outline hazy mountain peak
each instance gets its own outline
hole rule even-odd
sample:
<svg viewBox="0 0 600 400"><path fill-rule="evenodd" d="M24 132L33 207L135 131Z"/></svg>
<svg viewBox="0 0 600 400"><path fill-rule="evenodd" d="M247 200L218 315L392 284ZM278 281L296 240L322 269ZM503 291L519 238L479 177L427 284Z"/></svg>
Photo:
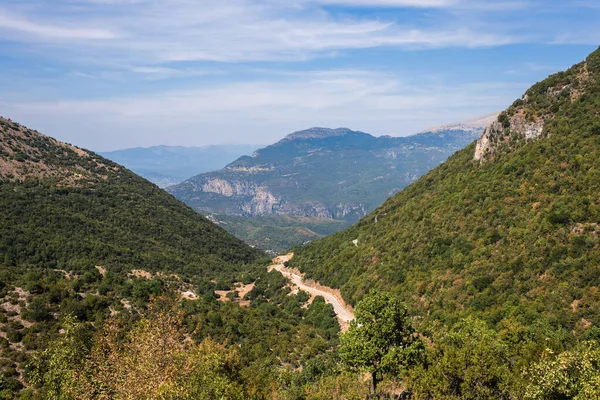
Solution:
<svg viewBox="0 0 600 400"><path fill-rule="evenodd" d="M369 135L365 133L351 130L347 128L340 127L335 129L319 127L315 127L300 131L293 132L284 137L283 141L289 140L308 139L317 139L330 137L343 136L349 133L361 133L367 135Z"/></svg>
<svg viewBox="0 0 600 400"><path fill-rule="evenodd" d="M423 132L435 132L452 130L475 131L482 130L489 126L493 121L495 121L500 113L497 112L489 114L483 116L475 117L461 122L457 122L429 128Z"/></svg>

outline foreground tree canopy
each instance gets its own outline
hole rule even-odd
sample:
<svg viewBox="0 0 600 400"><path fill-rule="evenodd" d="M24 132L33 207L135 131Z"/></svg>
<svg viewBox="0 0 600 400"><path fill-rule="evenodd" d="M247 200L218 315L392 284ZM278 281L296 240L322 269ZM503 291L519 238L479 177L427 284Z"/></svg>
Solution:
<svg viewBox="0 0 600 400"><path fill-rule="evenodd" d="M375 292L365 298L356 305L355 318L350 324L348 331L341 336L339 353L342 361L352 368L362 369L370 372L372 378L373 392L377 392L377 384L383 374L399 374L406 365L412 351L411 346L414 342L413 332L406 308L401 302L399 297L386 293L379 293Z"/></svg>

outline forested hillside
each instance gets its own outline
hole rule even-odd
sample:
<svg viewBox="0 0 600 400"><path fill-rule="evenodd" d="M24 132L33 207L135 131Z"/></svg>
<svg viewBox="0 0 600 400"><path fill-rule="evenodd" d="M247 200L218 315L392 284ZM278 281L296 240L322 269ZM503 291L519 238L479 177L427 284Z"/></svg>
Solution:
<svg viewBox="0 0 600 400"><path fill-rule="evenodd" d="M122 167L95 154L59 142L2 118L0 136L0 260L7 266L41 266L83 272L97 265L109 268L130 269L140 267L154 271L184 272L188 274L214 275L218 270L257 259L260 254L179 202L159 188Z"/></svg>
<svg viewBox="0 0 600 400"><path fill-rule="evenodd" d="M216 396L266 398L278 389L278 368L296 369L308 362L315 366L298 379L317 380L329 359L323 354L335 345L339 328L330 307L319 298L309 303L306 293L291 295L284 278L277 272L267 273L268 258L215 225L152 184L124 168L93 153L57 141L2 118L0 136L0 398L46 399L51 398L157 398L157 393L165 393L163 378L185 374L184 364L168 369L163 358L155 358L169 341L169 354L181 361L191 338L198 368L207 368L215 375L193 387L191 398L212 398ZM103 365L102 376L93 377L99 352L109 351L103 345L113 346L110 360L120 356L118 365L128 367L130 375L115 369L117 364ZM249 291L242 300L232 288L246 284ZM230 290L226 302L218 300L215 290ZM101 378L118 385L107 392L107 381L96 387ZM147 390L150 383L160 386L156 393ZM72 381L75 371L87 374ZM193 379L207 377L204 370ZM119 375L107 375L110 369Z"/></svg>
<svg viewBox="0 0 600 400"><path fill-rule="evenodd" d="M445 393L453 387L446 377L458 372L459 383L467 379L466 370L452 372L434 364L448 362L452 349L467 345L463 336L489 335L490 344L520 348L514 359L523 366L535 359L544 346L559 352L583 339L598 339L600 330L600 54L599 49L582 62L537 84L499 116L478 142L455 154L446 162L392 198L351 228L295 249L296 255L290 263L321 283L340 288L345 298L355 303L374 287L396 293L403 299L422 330L434 332L450 330L432 356L432 368L418 373L415 387L423 393ZM555 393L579 393L566 384ZM553 398L551 389L534 398ZM508 366L507 362L497 359L496 366ZM483 322L474 328L473 318ZM465 327L464 317L472 320Z"/></svg>

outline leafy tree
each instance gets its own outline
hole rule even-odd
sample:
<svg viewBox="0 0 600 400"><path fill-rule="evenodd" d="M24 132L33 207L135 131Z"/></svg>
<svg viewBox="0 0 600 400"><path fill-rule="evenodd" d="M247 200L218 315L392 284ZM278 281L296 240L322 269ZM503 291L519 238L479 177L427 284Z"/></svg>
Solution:
<svg viewBox="0 0 600 400"><path fill-rule="evenodd" d="M576 400L593 399L598 399L600 392L600 347L597 341L589 341L581 344L571 350L563 352L557 355L551 350L546 350L539 362L534 365L527 373L529 383L526 389L525 397L532 400L551 399L572 399Z"/></svg>
<svg viewBox="0 0 600 400"><path fill-rule="evenodd" d="M437 334L434 338L434 343L429 347L425 358L425 362L411 369L409 385L415 399L477 399L486 398L505 399L510 398L511 386L517 386L517 382L512 381L514 377L511 373L512 365L509 346L498 339L495 332L487 327L484 322L468 318L460 322L450 331Z"/></svg>
<svg viewBox="0 0 600 400"><path fill-rule="evenodd" d="M30 380L32 384L42 386L45 398L51 400L64 400L71 399L69 394L76 385L75 372L82 367L84 359L88 353L91 346L91 337L89 327L83 323L78 323L73 316L66 316L64 323L64 334L53 342L47 349L35 355L31 361L29 366L32 371Z"/></svg>
<svg viewBox="0 0 600 400"><path fill-rule="evenodd" d="M374 394L377 393L377 385L384 373L399 373L406 363L409 346L414 343L413 331L409 319L406 308L397 296L387 293L373 292L357 304L355 312L355 320L351 321L349 330L341 336L339 352L341 360L353 369L362 369L371 373Z"/></svg>

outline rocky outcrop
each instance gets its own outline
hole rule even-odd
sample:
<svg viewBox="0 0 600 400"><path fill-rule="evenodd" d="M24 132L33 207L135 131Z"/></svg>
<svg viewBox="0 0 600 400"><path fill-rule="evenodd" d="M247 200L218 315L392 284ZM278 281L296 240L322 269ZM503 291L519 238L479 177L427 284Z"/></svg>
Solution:
<svg viewBox="0 0 600 400"><path fill-rule="evenodd" d="M251 182L247 181L232 181L219 178L209 178L201 186L201 191L207 193L215 193L226 197L239 196L253 196L256 192L257 186Z"/></svg>
<svg viewBox="0 0 600 400"><path fill-rule="evenodd" d="M257 187L254 192L254 194L250 200L242 203L240 207L243 212L248 215L259 215L272 214L280 203L280 198L267 190L265 187Z"/></svg>
<svg viewBox="0 0 600 400"><path fill-rule="evenodd" d="M506 114L500 114L505 116L500 117L491 124L477 141L474 159L479 161L491 157L501 148L510 147L511 141L514 143L533 140L542 135L545 121L540 118L529 122L524 115L519 113L509 118Z"/></svg>

